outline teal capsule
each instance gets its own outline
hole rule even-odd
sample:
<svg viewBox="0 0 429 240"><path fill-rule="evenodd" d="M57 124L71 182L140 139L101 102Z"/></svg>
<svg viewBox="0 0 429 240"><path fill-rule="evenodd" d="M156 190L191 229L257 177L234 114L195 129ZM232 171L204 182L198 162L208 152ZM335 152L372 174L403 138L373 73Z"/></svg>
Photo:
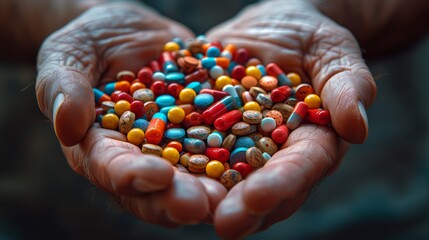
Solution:
<svg viewBox="0 0 429 240"><path fill-rule="evenodd" d="M194 90L197 94L201 91L202 87L200 82L192 82L188 84L185 88L190 88Z"/></svg>
<svg viewBox="0 0 429 240"><path fill-rule="evenodd" d="M186 152L195 153L204 153L205 149L205 144L203 140L192 138L185 138L183 142L183 147Z"/></svg>
<svg viewBox="0 0 429 240"><path fill-rule="evenodd" d="M165 75L165 81L167 84L174 83L184 84L185 82L185 75L183 73L179 72L172 72Z"/></svg>
<svg viewBox="0 0 429 240"><path fill-rule="evenodd" d="M160 109L161 108L162 108L170 106L174 106L175 104L176 99L172 96L168 94L163 94L165 95L161 95L156 98L155 101Z"/></svg>
<svg viewBox="0 0 429 240"><path fill-rule="evenodd" d="M246 162L246 154L247 148L241 147L239 148L237 148L231 152L230 157L230 162L231 166L238 162Z"/></svg>
<svg viewBox="0 0 429 240"><path fill-rule="evenodd" d="M228 84L224 86L222 90L225 92L226 92L232 97L236 107L238 108L243 106L241 99L241 98L238 94L235 88L230 84Z"/></svg>
<svg viewBox="0 0 429 240"><path fill-rule="evenodd" d="M260 64L259 64L255 67L261 72L262 76L266 76L266 70L264 65Z"/></svg>
<svg viewBox="0 0 429 240"><path fill-rule="evenodd" d="M175 141L182 142L180 143L184 142L184 140L186 136L186 132L184 129L180 128L170 128L165 131L164 135L166 142Z"/></svg>
<svg viewBox="0 0 429 240"><path fill-rule="evenodd" d="M203 111L213 104L214 100L214 98L212 95L204 93L197 95L194 100L194 105L197 110L202 111Z"/></svg>

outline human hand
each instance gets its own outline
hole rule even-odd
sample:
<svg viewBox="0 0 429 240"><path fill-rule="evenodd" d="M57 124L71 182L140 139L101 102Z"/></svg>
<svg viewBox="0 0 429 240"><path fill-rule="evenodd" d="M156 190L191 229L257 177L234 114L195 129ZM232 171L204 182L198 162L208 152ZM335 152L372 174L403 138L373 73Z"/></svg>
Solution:
<svg viewBox="0 0 429 240"><path fill-rule="evenodd" d="M176 226L180 224L209 221L216 205L226 194L224 187L219 183L206 177L200 177L183 173L172 167L170 163L158 157L142 154L141 149L127 142L123 134L115 131L103 129L94 123L95 117L94 95L91 88L114 80L117 73L123 70L137 71L156 56L160 55L164 43L175 37L186 39L193 36L188 29L147 9L137 5L122 4L100 5L89 10L49 37L44 43L40 51L38 61L38 74L36 87L37 99L41 110L53 123L54 129L70 166L78 173L84 176L98 187L116 196L123 207L140 218L148 222L166 226Z"/></svg>
<svg viewBox="0 0 429 240"><path fill-rule="evenodd" d="M346 151L348 145L346 141L353 143L363 143L368 133L368 126L365 108L370 106L376 94L376 85L362 57L358 44L351 33L323 15L308 1L267 1L244 9L239 15L210 31L207 35L210 40L220 40L224 44L232 43L250 50L252 56L260 58L265 64L275 62L286 72L296 72L303 77L304 81L311 82L316 93L322 98L323 108L330 111L333 128L310 125L302 125L292 132L284 145L284 149L275 154L269 162L233 188L219 205L215 213L215 227L220 236L227 238L238 238L267 228L273 224L290 216L302 205L311 189L316 184L324 177L335 170Z"/></svg>

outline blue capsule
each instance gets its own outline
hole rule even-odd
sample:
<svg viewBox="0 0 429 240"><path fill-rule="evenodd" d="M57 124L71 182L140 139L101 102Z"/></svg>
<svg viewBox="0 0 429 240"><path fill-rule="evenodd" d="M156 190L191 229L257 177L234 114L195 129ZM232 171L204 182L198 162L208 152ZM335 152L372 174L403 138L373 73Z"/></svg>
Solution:
<svg viewBox="0 0 429 240"><path fill-rule="evenodd" d="M199 139L193 138L185 138L183 142L183 147L186 152L197 153L204 153L206 147L204 141Z"/></svg>

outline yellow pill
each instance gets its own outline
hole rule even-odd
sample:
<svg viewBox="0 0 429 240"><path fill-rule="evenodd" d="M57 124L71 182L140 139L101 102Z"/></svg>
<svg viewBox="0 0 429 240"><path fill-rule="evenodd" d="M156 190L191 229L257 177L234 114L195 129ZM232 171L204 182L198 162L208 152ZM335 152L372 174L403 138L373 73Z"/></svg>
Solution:
<svg viewBox="0 0 429 240"><path fill-rule="evenodd" d="M109 114L105 114L102 118L102 127L107 129L111 129L114 130L118 128L119 121L119 117L116 114L112 113L107 113Z"/></svg>
<svg viewBox="0 0 429 240"><path fill-rule="evenodd" d="M215 84L216 89L221 90L222 90L225 85L232 84L232 80L229 76L223 75L220 76L216 79Z"/></svg>
<svg viewBox="0 0 429 240"><path fill-rule="evenodd" d="M174 42L167 42L164 46L164 48L163 46L164 51L172 52L180 50L180 45L178 43Z"/></svg>
<svg viewBox="0 0 429 240"><path fill-rule="evenodd" d="M185 116L185 111L180 107L172 107L168 112L167 116L169 121L170 122L175 124L179 124L184 120Z"/></svg>
<svg viewBox="0 0 429 240"><path fill-rule="evenodd" d="M292 72L292 73L287 74L287 76L292 83L293 88L294 87L299 85L299 83L300 85L302 81L300 76L296 73Z"/></svg>
<svg viewBox="0 0 429 240"><path fill-rule="evenodd" d="M135 145L140 145L144 142L145 136L145 135L142 129L138 128L132 128L127 134L127 138L128 142L129 142Z"/></svg>
<svg viewBox="0 0 429 240"><path fill-rule="evenodd" d="M119 116L120 116L125 112L130 110L130 103L128 101L124 100L119 100L119 101L115 103L114 107L115 113Z"/></svg>
<svg viewBox="0 0 429 240"><path fill-rule="evenodd" d="M321 107L321 98L316 94L310 94L305 97L304 101L308 106L309 109L317 109Z"/></svg>
<svg viewBox="0 0 429 240"><path fill-rule="evenodd" d="M219 161L215 160L211 160L206 166L206 173L209 177L216 178L216 179L220 178L223 173L224 173L225 169L224 164Z"/></svg>
<svg viewBox="0 0 429 240"><path fill-rule="evenodd" d="M180 91L179 96L180 101L184 104L193 104L194 100L195 96L196 98L196 93L193 89L189 88L185 88Z"/></svg>
<svg viewBox="0 0 429 240"><path fill-rule="evenodd" d="M246 103L243 108L244 110L245 111L250 110L254 110L260 112L261 112L261 106L255 101L250 101Z"/></svg>
<svg viewBox="0 0 429 240"><path fill-rule="evenodd" d="M262 74L260 70L255 66L250 66L246 68L246 74L247 76L251 76L259 80L262 76Z"/></svg>
<svg viewBox="0 0 429 240"><path fill-rule="evenodd" d="M167 160L172 164L177 164L180 158L180 154L179 154L178 150L172 147L165 147L162 151L162 157Z"/></svg>

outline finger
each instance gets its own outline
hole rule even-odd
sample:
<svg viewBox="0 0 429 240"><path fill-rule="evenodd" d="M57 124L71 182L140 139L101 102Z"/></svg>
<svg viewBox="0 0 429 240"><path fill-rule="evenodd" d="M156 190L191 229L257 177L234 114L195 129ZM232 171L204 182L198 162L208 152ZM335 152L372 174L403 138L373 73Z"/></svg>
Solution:
<svg viewBox="0 0 429 240"><path fill-rule="evenodd" d="M170 163L162 158L151 155L146 155L142 153L140 148L127 142L126 138L122 133L97 127L91 127L83 141L78 145L67 147L63 146L63 150L70 166L77 172L86 177L93 183L100 188L106 191L119 195L140 195L143 193L152 192L166 189L171 185L174 173L174 171Z"/></svg>
<svg viewBox="0 0 429 240"><path fill-rule="evenodd" d="M263 168L259 169L248 177L243 187L243 200L249 212L256 215L264 215L274 210L277 205L281 202L288 199L292 199L310 189L324 177L332 167L336 165L335 163L341 159L345 151L344 149L338 150L339 144L339 137L328 127L323 128L318 126L310 125L303 125L293 131L284 146L285 148L274 155Z"/></svg>
<svg viewBox="0 0 429 240"><path fill-rule="evenodd" d="M214 218L214 226L218 235L223 239L239 239L255 231L260 227L264 220L263 216L252 215L247 211L245 203L243 201L242 194L244 182L240 182L231 189L225 199L221 202L219 204L216 210Z"/></svg>
<svg viewBox="0 0 429 240"><path fill-rule="evenodd" d="M185 173L177 172L170 187L164 191L144 195L137 197L121 197L123 207L145 221L166 226L176 226L182 224L195 224L203 221L209 213L209 202L203 186L195 177Z"/></svg>
<svg viewBox="0 0 429 240"><path fill-rule="evenodd" d="M226 189L219 181L209 177L202 175L198 175L197 177L201 182L204 187L209 200L210 208L210 214L205 221L207 223L212 223L213 221L213 216L216 209L219 203L224 199L228 192Z"/></svg>
<svg viewBox="0 0 429 240"><path fill-rule="evenodd" d="M365 141L368 135L368 122L365 108L369 107L374 100L376 93L376 84L368 68L362 58L360 49L358 44L349 31L333 23L329 24L322 24L317 32L313 36L313 42L305 59L306 70L312 78L314 90L320 95L323 100L323 107L330 111L333 125L338 134L346 140L352 143L361 143Z"/></svg>

